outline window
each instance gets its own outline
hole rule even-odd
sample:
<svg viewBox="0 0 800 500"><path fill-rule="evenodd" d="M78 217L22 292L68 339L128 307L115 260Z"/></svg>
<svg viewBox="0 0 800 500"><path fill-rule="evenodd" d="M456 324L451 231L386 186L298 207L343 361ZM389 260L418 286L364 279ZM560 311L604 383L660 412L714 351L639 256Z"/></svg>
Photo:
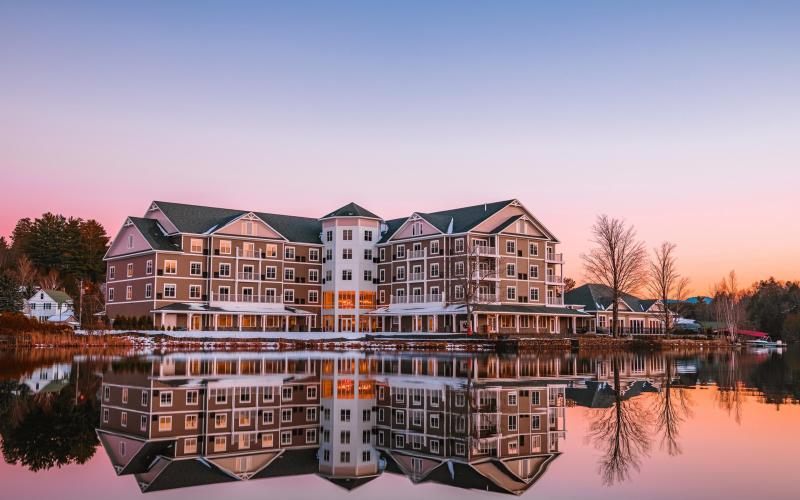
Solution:
<svg viewBox="0 0 800 500"><path fill-rule="evenodd" d="M430 242L430 253L433 255L438 255L440 252L440 243L438 240L434 240Z"/></svg>
<svg viewBox="0 0 800 500"><path fill-rule="evenodd" d="M115 279L115 266L110 266L108 270L108 279L111 280ZM147 261L150 262L152 261Z"/></svg>
<svg viewBox="0 0 800 500"><path fill-rule="evenodd" d="M395 423L400 425L404 425L405 423L405 412L402 410L397 410L395 413Z"/></svg>
<svg viewBox="0 0 800 500"><path fill-rule="evenodd" d="M517 393L514 391L508 393L507 398L507 402L509 406L516 406L517 404Z"/></svg>
<svg viewBox="0 0 800 500"><path fill-rule="evenodd" d="M240 392L239 399L241 403L249 403L251 400L251 388L249 387L241 387Z"/></svg>
<svg viewBox="0 0 800 500"><path fill-rule="evenodd" d="M292 420L292 409L282 409L281 412L281 422L284 423L290 423Z"/></svg>
<svg viewBox="0 0 800 500"><path fill-rule="evenodd" d="M160 406L165 407L171 407L172 405L172 397L173 395L171 391L164 391L160 393Z"/></svg>
<svg viewBox="0 0 800 500"><path fill-rule="evenodd" d="M343 444L350 444L350 431L346 430L340 432L340 443Z"/></svg>
<svg viewBox="0 0 800 500"><path fill-rule="evenodd" d="M516 244L515 240L507 240L506 243L506 253L511 254L515 254L516 252Z"/></svg>
<svg viewBox="0 0 800 500"><path fill-rule="evenodd" d="M367 409L366 409L362 411L362 420L363 422L367 422L371 421L371 410Z"/></svg>
<svg viewBox="0 0 800 500"><path fill-rule="evenodd" d="M432 414L430 418L430 427L434 429L438 429L439 427L440 422L440 418L438 414Z"/></svg>
<svg viewBox="0 0 800 500"><path fill-rule="evenodd" d="M517 454L518 450L518 441L514 440L508 442L508 453L511 454Z"/></svg>
<svg viewBox="0 0 800 500"><path fill-rule="evenodd" d="M412 236L422 235L422 223L420 222L414 222L412 226Z"/></svg>
<svg viewBox="0 0 800 500"><path fill-rule="evenodd" d="M508 415L507 417L508 429L510 431L516 431L517 429L517 415Z"/></svg>
<svg viewBox="0 0 800 500"><path fill-rule="evenodd" d="M311 261L319 261L319 249L315 248L312 248L308 250L308 260Z"/></svg>
<svg viewBox="0 0 800 500"><path fill-rule="evenodd" d="M146 283L145 286L145 298L148 299L152 298L152 293L153 285L150 283Z"/></svg>
<svg viewBox="0 0 800 500"><path fill-rule="evenodd" d="M293 303L295 299L294 298L294 290L292 289L288 289L284 290L284 303Z"/></svg>
<svg viewBox="0 0 800 500"><path fill-rule="evenodd" d="M197 405L198 403L198 391L196 390L186 391L186 404L189 405Z"/></svg>
<svg viewBox="0 0 800 500"><path fill-rule="evenodd" d="M457 407L463 407L465 404L465 395L462 393L457 393L455 399L455 403Z"/></svg>
<svg viewBox="0 0 800 500"><path fill-rule="evenodd" d="M214 452L222 452L226 450L226 442L227 444L226 436L215 436L214 441Z"/></svg>
<svg viewBox="0 0 800 500"><path fill-rule="evenodd" d="M265 279L271 280L275 280L277 276L277 268L274 266L267 266L265 269Z"/></svg>
<svg viewBox="0 0 800 500"><path fill-rule="evenodd" d="M230 277L231 275L231 265L226 263L220 263L219 266L219 276L222 277Z"/></svg>
<svg viewBox="0 0 800 500"><path fill-rule="evenodd" d="M220 240L219 245L219 253L221 254L230 255L232 250L232 248L231 241L227 240Z"/></svg>
<svg viewBox="0 0 800 500"><path fill-rule="evenodd" d="M463 285L456 285L454 289L454 296L456 300L463 300L464 298L464 289Z"/></svg>
<svg viewBox="0 0 800 500"><path fill-rule="evenodd" d="M342 451L340 454L340 462L343 463L350 463L350 452L348 451Z"/></svg>
<svg viewBox="0 0 800 500"><path fill-rule="evenodd" d="M385 248L380 248L379 251L379 257L380 261L385 261Z"/></svg>
<svg viewBox="0 0 800 500"><path fill-rule="evenodd" d="M398 280L402 280L405 279L406 269L405 267L398 267L396 270L396 276Z"/></svg>
<svg viewBox="0 0 800 500"><path fill-rule="evenodd" d="M405 246L401 245L397 245L395 249L396 258L401 259L405 258Z"/></svg>
<svg viewBox="0 0 800 500"><path fill-rule="evenodd" d="M539 289L537 288L531 288L530 291L530 301L535 302L540 300L539 297Z"/></svg>
<svg viewBox="0 0 800 500"><path fill-rule="evenodd" d="M274 412L272 411L264 411L262 415L262 423L265 425L270 425L274 423Z"/></svg>
<svg viewBox="0 0 800 500"><path fill-rule="evenodd" d="M316 429L306 429L305 435L305 439L306 443L310 444L312 443L316 443L317 439L317 433Z"/></svg>
<svg viewBox="0 0 800 500"><path fill-rule="evenodd" d="M194 414L186 414L185 417L185 422L184 424L185 430L194 430L198 428L198 415Z"/></svg>
<svg viewBox="0 0 800 500"><path fill-rule="evenodd" d="M286 387L283 387L281 393L281 397L282 401L291 401L293 396L293 388L290 386Z"/></svg>
<svg viewBox="0 0 800 500"><path fill-rule="evenodd" d="M202 253L203 249L203 241L200 239L192 238L190 241L190 252L193 253Z"/></svg>
<svg viewBox="0 0 800 500"><path fill-rule="evenodd" d="M126 289L126 300L130 301L133 297L133 287L131 286L127 286ZM51 305L49 304L44 304L47 305Z"/></svg>
<svg viewBox="0 0 800 500"><path fill-rule="evenodd" d="M403 448L405 443L405 439L404 435L400 434L396 435L395 436L395 447L398 448Z"/></svg>
<svg viewBox="0 0 800 500"><path fill-rule="evenodd" d="M295 272L294 268L285 268L284 271L284 281L294 281L295 279Z"/></svg>
<svg viewBox="0 0 800 500"><path fill-rule="evenodd" d="M352 270L344 269L346 270L342 270L342 280L347 281L353 280L352 279Z"/></svg>
<svg viewBox="0 0 800 500"><path fill-rule="evenodd" d="M326 241L330 242L333 241L333 231L329 230L326 233Z"/></svg>
<svg viewBox="0 0 800 500"><path fill-rule="evenodd" d="M147 392L142 392L141 397L141 405L144 406L148 406L149 399L148 395L150 394Z"/></svg>
<svg viewBox="0 0 800 500"><path fill-rule="evenodd" d="M367 281L371 282L372 280L372 271L370 270L365 270L364 273L364 280Z"/></svg>
<svg viewBox="0 0 800 500"><path fill-rule="evenodd" d="M189 290L189 298L192 299L200 299L201 297L201 285L190 285Z"/></svg>
<svg viewBox="0 0 800 500"><path fill-rule="evenodd" d="M385 290L380 290L379 293L379 303L381 304L385 304L386 302L386 297Z"/></svg>
<svg viewBox="0 0 800 500"><path fill-rule="evenodd" d="M319 292L316 290L309 290L308 295L308 302L311 303L318 303L319 301Z"/></svg>
<svg viewBox="0 0 800 500"><path fill-rule="evenodd" d="M439 277L439 270L440 268L438 263L432 263L430 267L430 278L435 278Z"/></svg>
<svg viewBox="0 0 800 500"><path fill-rule="evenodd" d="M126 427L127 427L128 420L128 416L127 412L121 412L120 417L120 422L121 426Z"/></svg>
<svg viewBox="0 0 800 500"><path fill-rule="evenodd" d="M126 275L128 278L133 277L134 273L134 267L132 263L128 263L126 269Z"/></svg>
<svg viewBox="0 0 800 500"><path fill-rule="evenodd" d="M516 269L515 264L509 262L506 266L506 273L507 277L516 277Z"/></svg>
<svg viewBox="0 0 800 500"><path fill-rule="evenodd" d="M286 246L284 252L284 256L286 260L295 260L295 247L290 246Z"/></svg>
<svg viewBox="0 0 800 500"><path fill-rule="evenodd" d="M145 431L147 430L148 418L145 414L140 417L140 431L144 432Z"/></svg>
<svg viewBox="0 0 800 500"><path fill-rule="evenodd" d="M253 235L254 233L254 226L252 221L243 221L242 224L242 234L247 235Z"/></svg>
<svg viewBox="0 0 800 500"><path fill-rule="evenodd" d="M454 249L456 253L463 253L465 249L465 243L463 238L458 238L457 240L456 238L454 245Z"/></svg>
<svg viewBox="0 0 800 500"><path fill-rule="evenodd" d="M431 453L435 454L439 454L439 441L435 440L431 440L430 443L430 449Z"/></svg>
<svg viewBox="0 0 800 500"><path fill-rule="evenodd" d="M362 462L369 462L371 459L371 452L368 450L364 450L366 451L362 451Z"/></svg>
<svg viewBox="0 0 800 500"><path fill-rule="evenodd" d="M176 296L176 285L174 284L164 284L163 293L164 298L175 298Z"/></svg>
<svg viewBox="0 0 800 500"><path fill-rule="evenodd" d="M370 230L365 230L364 233L364 241L369 241L367 242L373 241L373 232Z"/></svg>
<svg viewBox="0 0 800 500"><path fill-rule="evenodd" d="M159 416L159 424L158 428L159 432L168 432L172 430L172 416Z"/></svg>
<svg viewBox="0 0 800 500"><path fill-rule="evenodd" d="M381 283L385 282L385 269L381 268L380 270L379 268L379 280Z"/></svg>
<svg viewBox="0 0 800 500"><path fill-rule="evenodd" d="M328 261L332 260L333 258L333 250L331 249L327 249L326 251L326 255L325 259Z"/></svg>
<svg viewBox="0 0 800 500"><path fill-rule="evenodd" d="M536 243L531 242L529 245L529 254L532 256L538 256L539 254L538 248L538 244Z"/></svg>
<svg viewBox="0 0 800 500"><path fill-rule="evenodd" d="M465 273L465 263L462 261L457 261L459 262L455 262L455 267L454 271L456 276L463 276Z"/></svg>
<svg viewBox="0 0 800 500"><path fill-rule="evenodd" d="M146 269L145 271L147 275L152 275L153 271L153 261L151 260L147 260L146 263Z"/></svg>
<svg viewBox="0 0 800 500"><path fill-rule="evenodd" d="M184 438L184 444L183 448L185 454L193 454L197 452L197 438Z"/></svg>
<svg viewBox="0 0 800 500"><path fill-rule="evenodd" d="M306 409L306 420L309 422L313 422L317 420L317 408L315 407L310 407Z"/></svg>
<svg viewBox="0 0 800 500"><path fill-rule="evenodd" d="M534 405L539 405L540 403L540 392L538 391L532 391L531 394L531 404Z"/></svg>
<svg viewBox="0 0 800 500"><path fill-rule="evenodd" d="M165 260L164 263L164 274L167 275L173 275L177 274L177 261L173 260Z"/></svg>
<svg viewBox="0 0 800 500"><path fill-rule="evenodd" d="M539 277L539 270L538 265L532 265L529 270L530 278L533 279L538 279Z"/></svg>
<svg viewBox="0 0 800 500"><path fill-rule="evenodd" d="M281 433L281 445L291 445L291 438L292 434L291 431L285 431Z"/></svg>
<svg viewBox="0 0 800 500"><path fill-rule="evenodd" d="M306 395L308 400L313 400L317 399L317 387L315 386L308 386L306 390L307 394Z"/></svg>
<svg viewBox="0 0 800 500"><path fill-rule="evenodd" d="M507 300L516 300L516 289L517 288L511 286L507 287Z"/></svg>
<svg viewBox="0 0 800 500"><path fill-rule="evenodd" d="M371 248L367 248L369 249L364 249L364 260L372 260L373 256L373 252Z"/></svg>
<svg viewBox="0 0 800 500"><path fill-rule="evenodd" d="M195 276L201 276L202 274L202 263L200 262L191 262L190 265L190 275Z"/></svg>
<svg viewBox="0 0 800 500"><path fill-rule="evenodd" d="M351 241L353 238L353 231L350 229L344 229L342 233L342 239L345 241Z"/></svg>
<svg viewBox="0 0 800 500"><path fill-rule="evenodd" d="M263 449L264 448L272 448L274 444L273 443L273 435L271 434L263 434L261 440Z"/></svg>
<svg viewBox="0 0 800 500"><path fill-rule="evenodd" d="M274 401L274 388L272 387L263 387L262 390L262 398L263 402L270 402Z"/></svg>
<svg viewBox="0 0 800 500"><path fill-rule="evenodd" d="M346 260L348 260L352 259L352 249L350 248L343 248L342 251L342 258Z"/></svg>
<svg viewBox="0 0 800 500"><path fill-rule="evenodd" d="M532 430L539 430L541 427L541 416L539 415L533 415L531 418L531 426Z"/></svg>
<svg viewBox="0 0 800 500"><path fill-rule="evenodd" d="M109 409L105 408L104 410L103 408L103 421L104 423L108 423L109 421L109 416L110 414Z"/></svg>
<svg viewBox="0 0 800 500"><path fill-rule="evenodd" d="M227 394L226 390L222 389L224 390L218 390L215 395L215 400L216 404L221 405L226 404L227 400Z"/></svg>
<svg viewBox="0 0 800 500"><path fill-rule="evenodd" d="M134 246L134 240L133 235L128 235L127 241L127 245L128 249L132 249Z"/></svg>
<svg viewBox="0 0 800 500"><path fill-rule="evenodd" d="M227 414L223 413L216 413L214 419L214 427L218 429L219 428L225 428L227 425Z"/></svg>

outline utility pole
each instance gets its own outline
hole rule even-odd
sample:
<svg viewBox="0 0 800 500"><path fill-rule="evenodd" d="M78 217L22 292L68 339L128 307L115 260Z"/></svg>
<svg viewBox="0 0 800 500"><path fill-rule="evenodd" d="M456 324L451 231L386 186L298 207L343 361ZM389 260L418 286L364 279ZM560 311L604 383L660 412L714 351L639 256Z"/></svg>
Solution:
<svg viewBox="0 0 800 500"><path fill-rule="evenodd" d="M81 279L79 283L80 288L79 301L79 326L82 330L83 321L82 323L83 311L83 302L84 288L83 279Z"/></svg>

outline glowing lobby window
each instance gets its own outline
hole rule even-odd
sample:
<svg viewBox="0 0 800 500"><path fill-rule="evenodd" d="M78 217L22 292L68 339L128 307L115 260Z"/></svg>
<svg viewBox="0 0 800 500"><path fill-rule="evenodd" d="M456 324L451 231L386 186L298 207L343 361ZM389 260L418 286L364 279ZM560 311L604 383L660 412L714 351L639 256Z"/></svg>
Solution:
<svg viewBox="0 0 800 500"><path fill-rule="evenodd" d="M325 291L327 292L323 292L323 303L322 307L326 309L330 309L334 308L334 292L330 291Z"/></svg>
<svg viewBox="0 0 800 500"><path fill-rule="evenodd" d="M333 360L323 360L322 362L321 373L324 374L329 375L333 373Z"/></svg>
<svg viewBox="0 0 800 500"><path fill-rule="evenodd" d="M371 399L375 397L374 382L370 381L360 381L358 387L358 395L359 399Z"/></svg>
<svg viewBox="0 0 800 500"><path fill-rule="evenodd" d="M342 379L337 382L337 399L354 399L354 381L351 379Z"/></svg>
<svg viewBox="0 0 800 500"><path fill-rule="evenodd" d="M333 380L321 380L321 398L329 398L333 397Z"/></svg>
<svg viewBox="0 0 800 500"><path fill-rule="evenodd" d="M338 305L339 309L355 309L355 297L356 295L354 291L338 291Z"/></svg>
<svg viewBox="0 0 800 500"><path fill-rule="evenodd" d="M362 309L374 309L375 305L376 293L372 291L360 291L359 294L359 307Z"/></svg>

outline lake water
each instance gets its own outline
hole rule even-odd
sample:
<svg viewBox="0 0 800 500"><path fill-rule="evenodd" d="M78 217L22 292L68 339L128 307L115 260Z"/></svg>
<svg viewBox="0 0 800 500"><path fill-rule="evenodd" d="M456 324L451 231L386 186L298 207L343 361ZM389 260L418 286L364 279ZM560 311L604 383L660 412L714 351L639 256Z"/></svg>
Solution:
<svg viewBox="0 0 800 500"><path fill-rule="evenodd" d="M42 351L0 355L0 436L4 460L0 467L0 498L123 499L141 498L332 499L483 498L522 495L528 498L682 498L796 498L797 456L800 444L800 351L703 351L665 354L629 353L590 355L575 353L508 355L429 353L291 352L138 354L134 356L75 356Z"/></svg>

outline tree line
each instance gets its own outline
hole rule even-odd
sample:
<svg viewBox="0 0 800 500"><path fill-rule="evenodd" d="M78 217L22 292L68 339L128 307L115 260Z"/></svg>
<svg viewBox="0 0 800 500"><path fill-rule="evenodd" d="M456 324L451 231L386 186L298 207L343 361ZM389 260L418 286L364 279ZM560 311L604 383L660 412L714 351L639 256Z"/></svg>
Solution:
<svg viewBox="0 0 800 500"><path fill-rule="evenodd" d="M83 316L83 320L89 320L93 314L104 309L104 296L102 289L105 282L105 264L102 259L108 248L109 238L103 226L95 220L64 216L47 212L36 219L24 218L17 222L9 241L0 235L0 312L21 311L23 299L31 296L37 288L65 291L74 301L77 315ZM84 312L78 310L81 292L83 291Z"/></svg>

